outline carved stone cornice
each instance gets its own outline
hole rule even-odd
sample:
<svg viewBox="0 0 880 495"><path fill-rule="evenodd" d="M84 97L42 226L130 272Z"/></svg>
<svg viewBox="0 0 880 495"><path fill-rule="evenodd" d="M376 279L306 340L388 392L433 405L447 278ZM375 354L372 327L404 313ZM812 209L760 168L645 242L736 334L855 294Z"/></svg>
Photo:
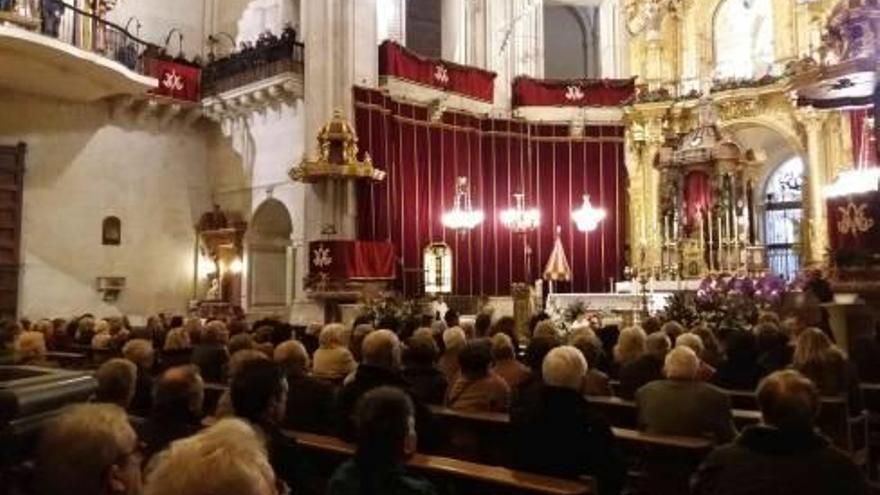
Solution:
<svg viewBox="0 0 880 495"><path fill-rule="evenodd" d="M202 99L202 105L206 116L211 119L220 122L245 116L253 113L264 112L266 108L292 102L304 96L302 75L294 72L287 72Z"/></svg>
<svg viewBox="0 0 880 495"><path fill-rule="evenodd" d="M126 95L113 98L107 100L111 118L117 120L128 118L139 125L143 125L152 120L156 121L162 129L171 126L190 127L204 115L200 104L193 102L183 101L161 96L144 94L146 95Z"/></svg>

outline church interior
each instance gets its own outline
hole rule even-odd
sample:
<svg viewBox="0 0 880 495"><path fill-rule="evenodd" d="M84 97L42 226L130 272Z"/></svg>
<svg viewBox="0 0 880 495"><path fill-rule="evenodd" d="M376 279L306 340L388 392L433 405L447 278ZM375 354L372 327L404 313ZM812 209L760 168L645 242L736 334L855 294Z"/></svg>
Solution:
<svg viewBox="0 0 880 495"><path fill-rule="evenodd" d="M807 493L880 494L880 122L880 0L0 0L0 494L95 494L413 494L646 495Z"/></svg>

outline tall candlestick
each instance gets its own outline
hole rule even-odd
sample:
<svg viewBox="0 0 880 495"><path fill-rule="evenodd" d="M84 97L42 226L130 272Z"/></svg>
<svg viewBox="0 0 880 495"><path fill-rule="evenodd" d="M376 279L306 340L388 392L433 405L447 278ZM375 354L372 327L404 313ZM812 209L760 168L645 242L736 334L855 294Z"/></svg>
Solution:
<svg viewBox="0 0 880 495"><path fill-rule="evenodd" d="M697 209L697 220L699 224L699 240L701 249L704 249L704 231L703 218L702 209Z"/></svg>
<svg viewBox="0 0 880 495"><path fill-rule="evenodd" d="M668 214L664 214L664 243L668 242L670 233L669 220L669 216Z"/></svg>
<svg viewBox="0 0 880 495"><path fill-rule="evenodd" d="M707 226L708 230L708 238L709 240L707 248L708 252L708 259L709 269L712 270L713 268L713 230L712 225L711 210L707 210L706 221Z"/></svg>

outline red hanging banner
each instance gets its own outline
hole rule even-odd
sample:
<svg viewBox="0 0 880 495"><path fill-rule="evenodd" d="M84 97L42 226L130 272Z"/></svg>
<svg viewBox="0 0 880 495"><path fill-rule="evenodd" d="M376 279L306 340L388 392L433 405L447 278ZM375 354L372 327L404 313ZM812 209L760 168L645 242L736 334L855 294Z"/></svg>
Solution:
<svg viewBox="0 0 880 495"><path fill-rule="evenodd" d="M494 96L494 85L495 73L471 66L465 66L442 60L422 57L410 51L393 41L387 39L379 46L379 75L398 78L414 83L429 86L433 88L492 103Z"/></svg>
<svg viewBox="0 0 880 495"><path fill-rule="evenodd" d="M144 59L144 68L147 75L158 79L158 87L149 93L181 100L197 102L201 100L201 67L181 63L170 59L156 58L151 58Z"/></svg>
<svg viewBox="0 0 880 495"><path fill-rule="evenodd" d="M574 106L578 107L595 106L616 106L623 105L635 95L635 84L634 79L600 79L543 80L520 76L515 79L513 85L513 107L530 106Z"/></svg>

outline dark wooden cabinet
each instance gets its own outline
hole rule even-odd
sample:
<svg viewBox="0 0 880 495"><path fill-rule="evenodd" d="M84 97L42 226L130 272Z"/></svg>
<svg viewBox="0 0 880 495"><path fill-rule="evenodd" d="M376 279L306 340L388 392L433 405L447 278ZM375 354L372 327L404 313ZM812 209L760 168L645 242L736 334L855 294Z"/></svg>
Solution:
<svg viewBox="0 0 880 495"><path fill-rule="evenodd" d="M26 147L23 143L15 146L0 146L0 317L17 317L19 292L21 223L24 164Z"/></svg>

